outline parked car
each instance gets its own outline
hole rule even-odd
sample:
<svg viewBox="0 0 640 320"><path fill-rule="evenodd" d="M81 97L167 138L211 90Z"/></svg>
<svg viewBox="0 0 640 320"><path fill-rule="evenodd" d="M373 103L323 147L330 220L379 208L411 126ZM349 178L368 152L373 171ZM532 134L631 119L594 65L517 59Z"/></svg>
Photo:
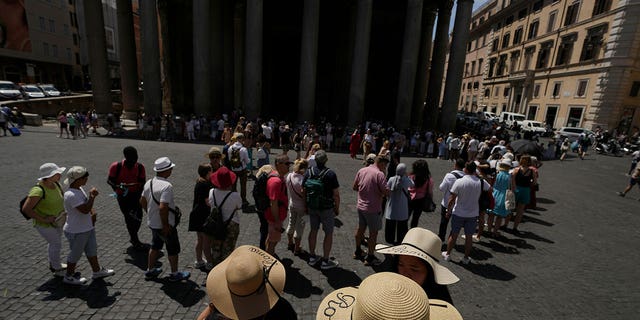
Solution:
<svg viewBox="0 0 640 320"><path fill-rule="evenodd" d="M10 81L0 81L0 100L16 100L21 98L22 94L19 89L17 85Z"/></svg>
<svg viewBox="0 0 640 320"><path fill-rule="evenodd" d="M502 112L499 117L499 121L503 123L504 123L507 128L512 128L516 126L516 125L520 125L522 121L526 120L526 116L523 114L514 113L510 112Z"/></svg>
<svg viewBox="0 0 640 320"><path fill-rule="evenodd" d="M492 120L497 119L497 118L496 114L492 112L485 111L484 110L483 115L486 120Z"/></svg>
<svg viewBox="0 0 640 320"><path fill-rule="evenodd" d="M59 90L55 88L52 84L39 84L38 87L44 92L46 96L55 97L60 96L61 94Z"/></svg>
<svg viewBox="0 0 640 320"><path fill-rule="evenodd" d="M544 123L542 122L529 120L525 120L520 123L521 127L524 132L532 132L533 134L537 134L541 136L545 135L546 133L546 128Z"/></svg>
<svg viewBox="0 0 640 320"><path fill-rule="evenodd" d="M558 135L562 138L569 138L570 141L574 141L577 140L580 135L580 134L585 133L588 137L593 138L594 136L594 132L590 130L584 128L576 127L563 127L561 128L555 132L556 136Z"/></svg>
<svg viewBox="0 0 640 320"><path fill-rule="evenodd" d="M21 91L24 98L27 99L39 98L43 98L45 97L45 93L36 85L30 84L20 85L20 91Z"/></svg>

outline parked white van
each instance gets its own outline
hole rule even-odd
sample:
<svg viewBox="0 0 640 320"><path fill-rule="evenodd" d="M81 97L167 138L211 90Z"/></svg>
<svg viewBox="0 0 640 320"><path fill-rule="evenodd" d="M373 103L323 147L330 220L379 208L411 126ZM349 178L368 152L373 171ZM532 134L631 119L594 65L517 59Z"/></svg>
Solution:
<svg viewBox="0 0 640 320"><path fill-rule="evenodd" d="M545 124L541 122L537 121L527 120L525 120L520 123L523 131L530 131L534 133L536 133L542 136L542 135L546 134L546 131Z"/></svg>
<svg viewBox="0 0 640 320"><path fill-rule="evenodd" d="M520 124L526 118L524 114L515 113L509 112L502 112L499 117L499 121L505 123L505 125L509 128L513 127L516 123Z"/></svg>

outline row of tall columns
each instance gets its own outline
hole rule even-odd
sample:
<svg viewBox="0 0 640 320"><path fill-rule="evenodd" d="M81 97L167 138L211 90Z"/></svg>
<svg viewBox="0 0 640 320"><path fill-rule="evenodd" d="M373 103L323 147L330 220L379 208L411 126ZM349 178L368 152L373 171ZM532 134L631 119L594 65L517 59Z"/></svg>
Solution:
<svg viewBox="0 0 640 320"><path fill-rule="evenodd" d="M373 5L372 0L360 0L357 2L356 25L353 56L352 60L351 77L348 105L348 123L353 125L362 122L364 113L364 108L367 78L371 26Z"/></svg>
<svg viewBox="0 0 640 320"><path fill-rule="evenodd" d="M437 22L434 48L431 60L431 68L429 74L429 79L424 113L423 118L423 126L426 128L435 129L438 124L438 120L439 106L442 89L442 80L444 76L446 56L449 38L449 26L453 1L451 0L440 1L438 7Z"/></svg>
<svg viewBox="0 0 640 320"><path fill-rule="evenodd" d="M141 34L142 67L144 83L144 108L146 114L153 115L160 115L162 112L162 101L161 78L159 48L158 25L157 5L155 0L147 0L145 1L139 1L140 16ZM85 4L92 2L101 3L98 1L87 1Z"/></svg>
<svg viewBox="0 0 640 320"><path fill-rule="evenodd" d="M138 108L138 72L137 62L132 10L132 4L131 0L116 0L116 6L118 33L120 60L120 67L121 89L123 108L125 112L135 112Z"/></svg>
<svg viewBox="0 0 640 320"><path fill-rule="evenodd" d="M472 14L473 0L458 0L456 15L452 37L449 58L442 109L440 115L440 122L439 127L441 131L448 132L455 130L456 120L456 116L461 89L463 71L466 55L466 49L469 37L469 28Z"/></svg>
<svg viewBox="0 0 640 320"><path fill-rule="evenodd" d="M88 1L84 3L84 14L86 18L86 30L89 59L90 59L90 70L94 107L99 114L106 114L112 111L112 102L110 92L110 82L107 63L107 57L104 24L104 19L102 9L102 3L99 1Z"/></svg>

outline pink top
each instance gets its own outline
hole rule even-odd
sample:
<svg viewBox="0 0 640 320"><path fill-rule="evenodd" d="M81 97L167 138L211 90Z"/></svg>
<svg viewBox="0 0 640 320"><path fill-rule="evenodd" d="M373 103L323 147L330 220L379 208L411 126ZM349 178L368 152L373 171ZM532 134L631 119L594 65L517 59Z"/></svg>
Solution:
<svg viewBox="0 0 640 320"><path fill-rule="evenodd" d="M383 172L378 169L375 165L370 165L360 169L357 173L354 180L354 185L357 186L358 196L357 205L357 209L366 213L378 213L382 212L382 201L386 186L385 176Z"/></svg>
<svg viewBox="0 0 640 320"><path fill-rule="evenodd" d="M410 186L408 190L410 195L411 200L420 199L424 198L425 197L427 193L432 194L433 181L431 177L429 180L419 188L411 187ZM415 182L415 178L413 174L408 177L413 181Z"/></svg>

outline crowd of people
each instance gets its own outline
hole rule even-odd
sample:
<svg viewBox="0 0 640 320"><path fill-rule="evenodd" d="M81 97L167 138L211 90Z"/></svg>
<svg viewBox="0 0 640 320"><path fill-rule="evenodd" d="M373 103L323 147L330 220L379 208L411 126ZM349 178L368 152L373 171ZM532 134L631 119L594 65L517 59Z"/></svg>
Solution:
<svg viewBox="0 0 640 320"><path fill-rule="evenodd" d="M188 231L197 233L194 266L208 272L207 289L211 303L200 315L201 319L228 319L281 318L292 312L291 307L281 296L284 285L285 271L278 257L278 245L286 235L286 248L315 268L326 270L339 266L339 260L331 255L335 220L344 206L341 200L339 180L353 179L352 188L357 194L357 222L353 240L353 257L368 267L382 264L381 253L391 260L390 274L380 273L364 280L358 291L339 290L328 295L318 308L318 318L331 318L343 312L360 312L366 308L374 308L377 314L398 304L359 294L371 293L366 283L377 281L382 284L390 279L407 290L416 284L424 295L419 298L428 307L433 300L442 300L437 305L449 311L455 310L447 286L459 280L445 265L453 259L453 249L459 235L466 240L461 264L472 263L472 245L483 237L501 237L501 231L518 236L525 209L535 207L541 163L536 156L516 153L509 143L495 136L481 137L471 133L445 135L427 131L407 139L404 133L373 124L354 129L345 143L353 159L362 159L362 167L351 177L339 177L331 167L327 150L338 147L337 140L327 135L328 122L319 125L305 124L292 130L287 123L277 127L273 121L251 123L240 116L234 130L225 120L214 134L224 143L222 147L214 146L205 155L209 161L198 164L192 209L183 219L188 219ZM137 150L130 146L123 149L124 159L111 163L108 180L116 195L133 249L148 252L148 267L144 274L147 279L157 278L163 271L155 265L165 244L171 270L169 281L188 280L190 273L178 270L178 256L181 249L177 228L181 214L174 201L170 177L175 165L167 156L154 161L155 177L147 179L144 165L138 162ZM47 163L41 167L40 185L32 189L23 210L34 219L34 225L49 245L50 269L70 284L82 284L86 282L73 268L84 251L94 271L93 278L113 275L113 270L103 268L97 262L93 200L98 194L97 190L83 191L88 174L84 168L74 167L68 173L70 188L64 195L58 181L65 169ZM254 246L236 246L241 227L238 212L255 210L260 231ZM433 200L438 189L442 194L439 229L432 231L419 227L421 214L439 210ZM226 224L223 238L215 237L204 227L212 212L215 207ZM430 173L428 157L451 161L452 169L439 180ZM144 244L138 236L145 210L152 235L151 244ZM71 252L65 265L60 260L60 229L70 241ZM411 152L425 156L411 163L403 163L400 158ZM354 297L350 304L336 304L333 298L338 294ZM67 212L67 222L61 226L56 223L60 212ZM255 180L253 193L246 186L249 179ZM322 245L318 248L318 234L322 225ZM289 159L288 150L295 151L296 159ZM279 146L284 152L272 153L274 146ZM81 220L85 228L73 228ZM384 227L384 237L377 237ZM260 308L242 308L249 305Z"/></svg>

